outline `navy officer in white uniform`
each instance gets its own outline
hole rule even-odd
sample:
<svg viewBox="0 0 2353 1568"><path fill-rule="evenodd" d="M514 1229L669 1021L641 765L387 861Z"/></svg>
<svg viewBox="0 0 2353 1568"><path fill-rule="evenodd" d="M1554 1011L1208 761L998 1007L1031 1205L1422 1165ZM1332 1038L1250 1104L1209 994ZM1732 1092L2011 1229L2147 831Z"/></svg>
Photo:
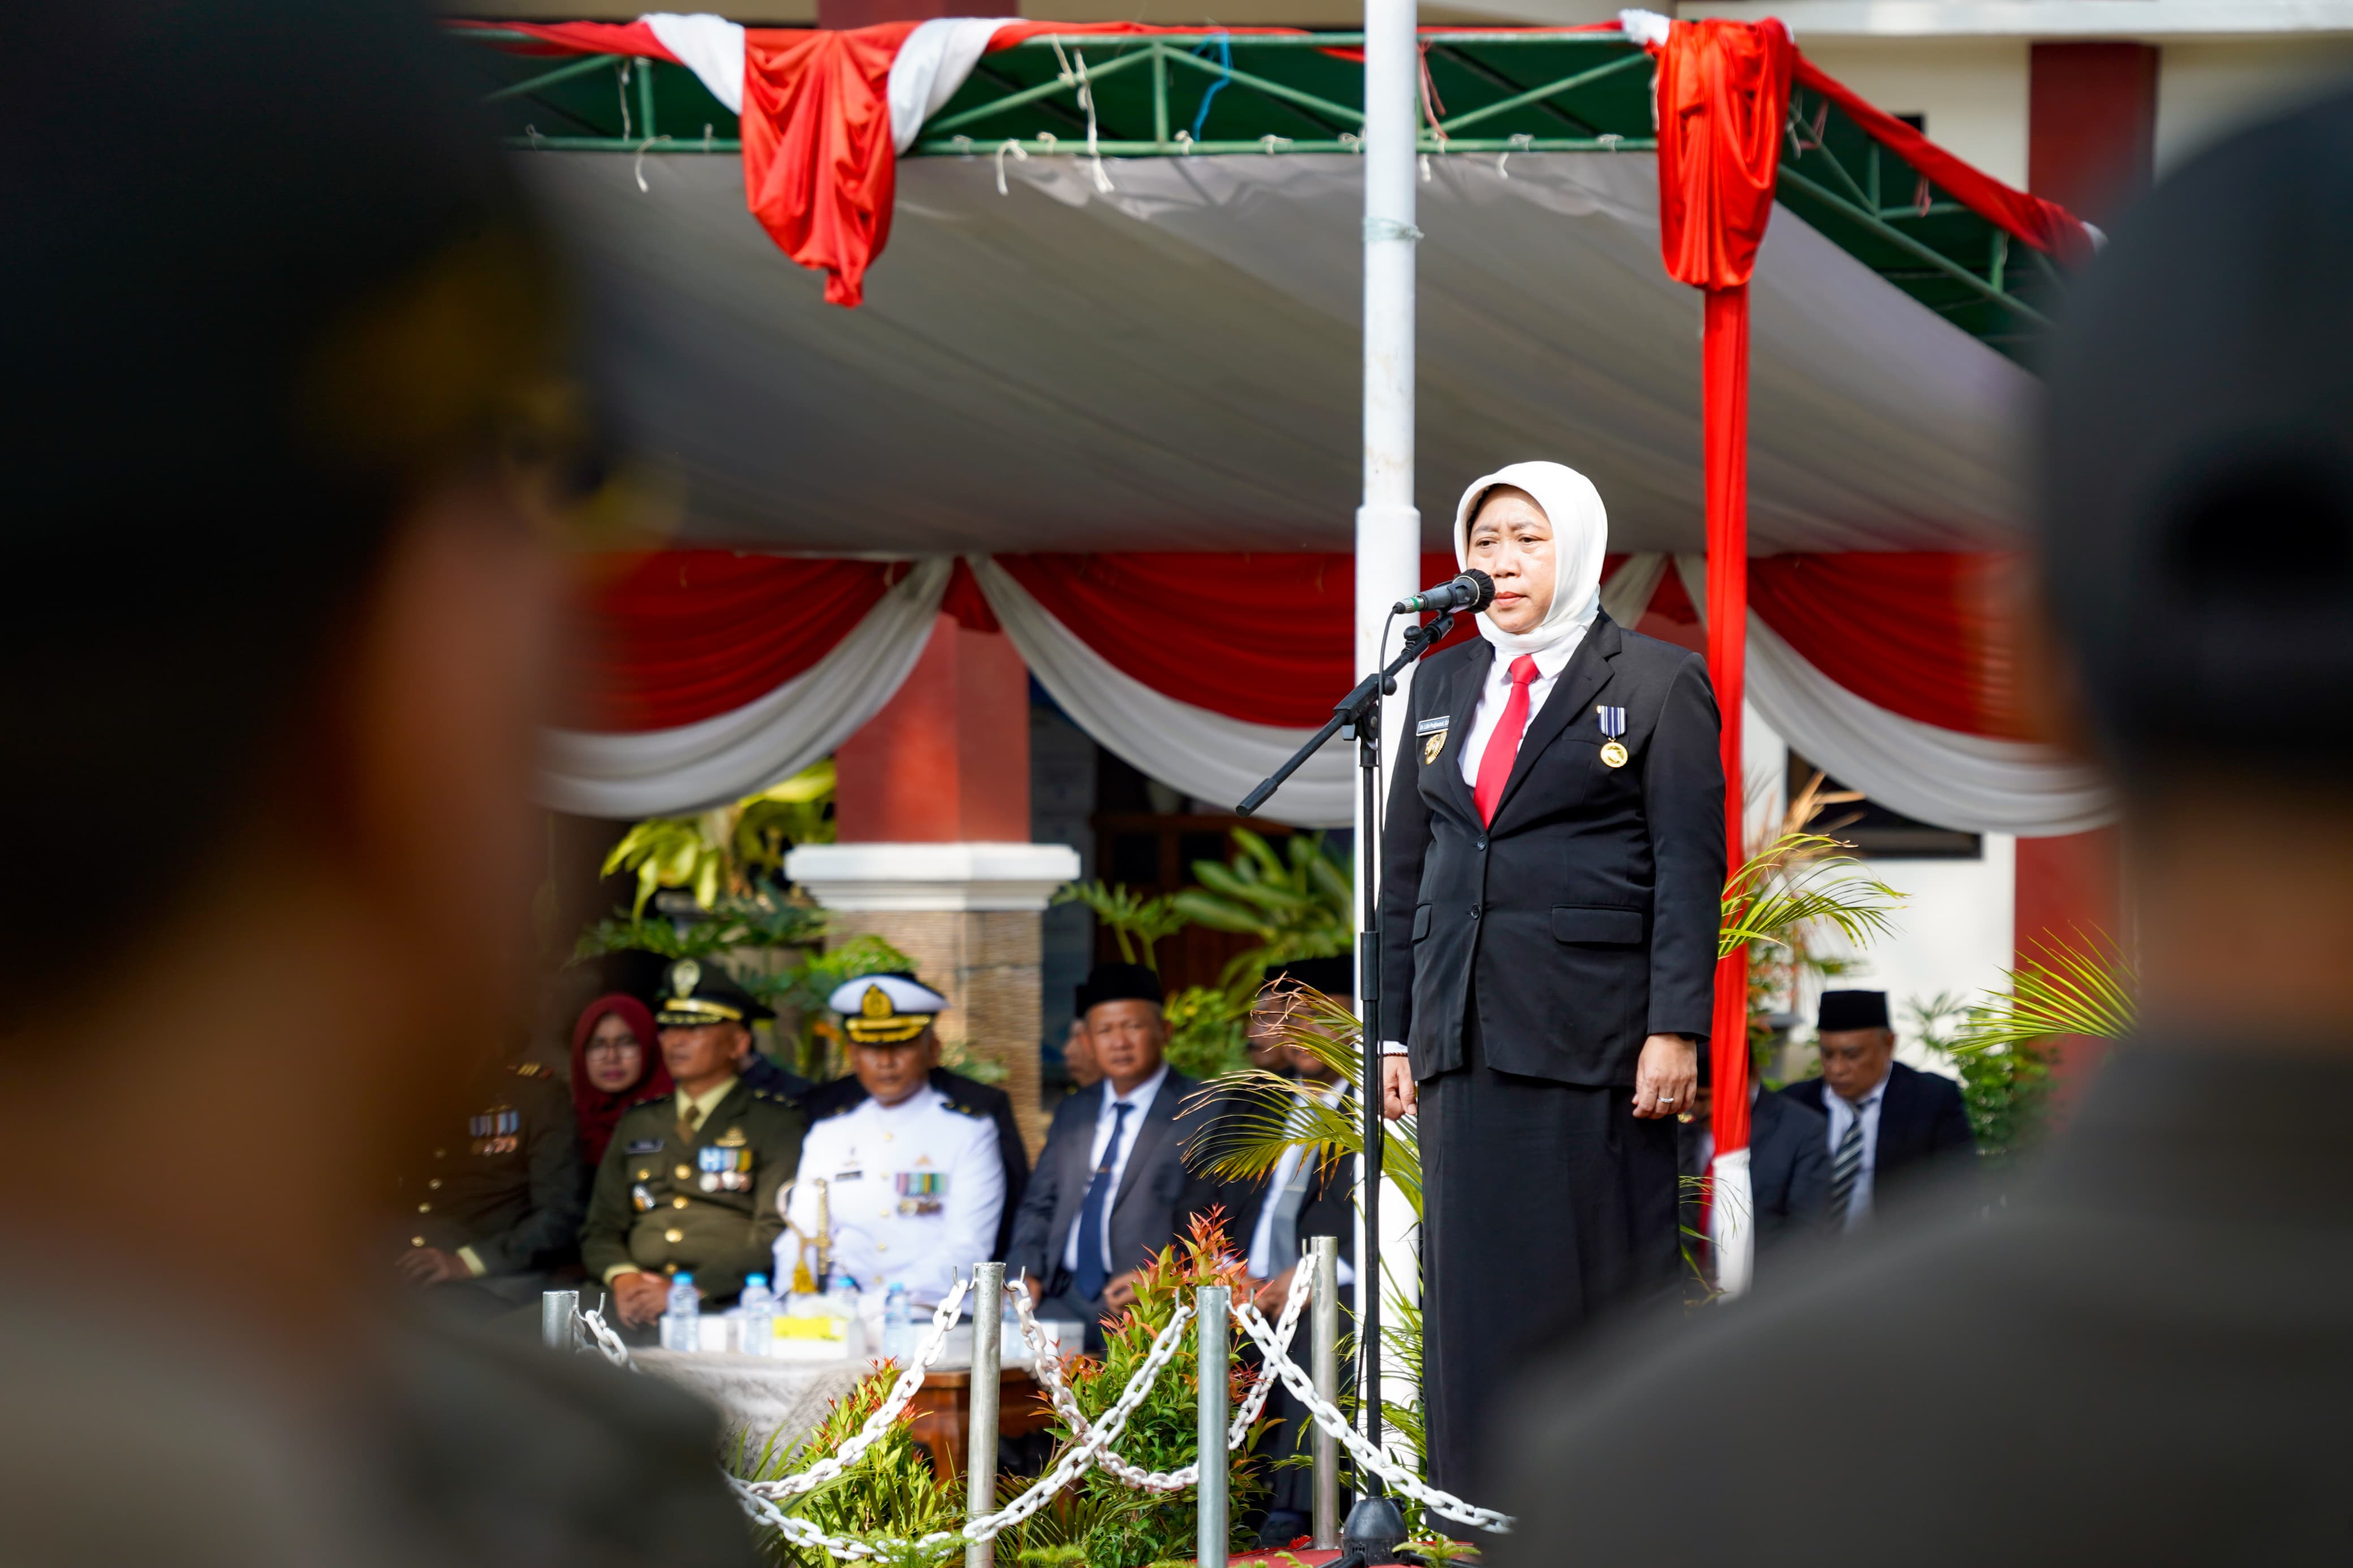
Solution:
<svg viewBox="0 0 2353 1568"><path fill-rule="evenodd" d="M936 1305L961 1272L993 1255L1005 1196L1005 1170L996 1125L985 1110L955 1103L927 1080L940 1056L934 1019L949 1004L909 973L861 975L837 987L828 1004L842 1018L853 1071L868 1096L852 1108L816 1123L808 1132L796 1182L778 1201L788 1226L776 1244L777 1277L792 1280L797 1264L811 1260L821 1206L828 1215L832 1268L865 1289L903 1284L915 1306Z"/></svg>

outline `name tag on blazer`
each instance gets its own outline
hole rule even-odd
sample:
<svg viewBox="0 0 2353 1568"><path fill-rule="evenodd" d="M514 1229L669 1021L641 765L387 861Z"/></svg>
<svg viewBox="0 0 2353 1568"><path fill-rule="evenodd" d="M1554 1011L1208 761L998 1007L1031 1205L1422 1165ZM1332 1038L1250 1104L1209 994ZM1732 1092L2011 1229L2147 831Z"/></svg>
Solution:
<svg viewBox="0 0 2353 1568"><path fill-rule="evenodd" d="M1440 715L1420 721L1417 726L1416 733L1421 743L1421 754L1424 766L1433 763L1443 748L1451 722L1450 716Z"/></svg>

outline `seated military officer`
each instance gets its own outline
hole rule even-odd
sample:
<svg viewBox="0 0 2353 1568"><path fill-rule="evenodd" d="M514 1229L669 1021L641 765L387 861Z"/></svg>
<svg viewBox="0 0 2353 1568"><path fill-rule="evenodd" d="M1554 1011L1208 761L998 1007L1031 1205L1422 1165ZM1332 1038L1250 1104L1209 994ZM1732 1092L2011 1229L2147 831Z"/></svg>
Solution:
<svg viewBox="0 0 2353 1568"><path fill-rule="evenodd" d="M853 1072L865 1095L849 1109L817 1122L808 1133L798 1178L782 1199L788 1229L776 1242L776 1276L791 1280L823 1236L833 1272L850 1276L861 1289L903 1283L915 1305L937 1304L960 1271L993 1256L1006 1199L1006 1175L997 1127L986 1108L939 1089L929 1073L940 1055L934 1022L947 1000L906 973L880 973L852 979L835 989L828 1005L842 1016Z"/></svg>
<svg viewBox="0 0 2353 1568"><path fill-rule="evenodd" d="M572 1106L554 1072L537 1062L486 1066L476 1077L462 1111L453 1109L445 1124L401 1177L399 1185L407 1245L396 1258L396 1268L412 1286L435 1289L436 1301L473 1311L532 1304L545 1286L548 1269L570 1256L585 1205L577 1171L577 1130Z"/></svg>
<svg viewBox="0 0 2353 1568"><path fill-rule="evenodd" d="M750 1020L772 1015L714 963L689 959L671 963L664 976L658 1020L660 1047L677 1092L634 1106L621 1117L596 1177L581 1245L588 1272L610 1285L621 1324L636 1330L651 1324L663 1311L672 1274L690 1273L706 1302L733 1297L748 1274L767 1269L772 1243L781 1228L775 1196L797 1168L804 1134L801 1116L785 1100L741 1081L737 1069L751 1048Z"/></svg>

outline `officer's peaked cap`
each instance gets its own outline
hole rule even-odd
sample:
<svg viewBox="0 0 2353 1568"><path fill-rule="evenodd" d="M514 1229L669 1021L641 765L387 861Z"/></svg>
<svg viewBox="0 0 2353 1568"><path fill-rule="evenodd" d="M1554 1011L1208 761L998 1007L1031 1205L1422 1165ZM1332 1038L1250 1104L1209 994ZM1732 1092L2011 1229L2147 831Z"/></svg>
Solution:
<svg viewBox="0 0 2353 1568"><path fill-rule="evenodd" d="M898 1044L914 1039L949 1004L948 999L904 972L887 972L854 977L834 989L828 1005L843 1018L845 1030L854 1043L867 1045Z"/></svg>
<svg viewBox="0 0 2353 1568"><path fill-rule="evenodd" d="M674 962L664 972L656 1021L665 1026L684 1027L729 1023L744 1024L756 1019L774 1018L774 1010L765 1005L714 962L689 958Z"/></svg>

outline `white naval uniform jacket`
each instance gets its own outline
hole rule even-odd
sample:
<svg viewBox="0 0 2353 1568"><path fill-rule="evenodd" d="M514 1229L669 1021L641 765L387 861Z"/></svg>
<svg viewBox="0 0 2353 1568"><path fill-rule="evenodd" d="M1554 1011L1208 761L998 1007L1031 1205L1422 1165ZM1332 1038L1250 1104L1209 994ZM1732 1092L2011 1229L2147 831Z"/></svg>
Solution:
<svg viewBox="0 0 2353 1568"><path fill-rule="evenodd" d="M903 1283L915 1305L934 1305L944 1297L957 1274L993 1255L1004 1198L1004 1168L993 1120L953 1109L938 1091L925 1085L896 1106L884 1107L871 1098L814 1125L807 1135L796 1180L777 1199L789 1226L776 1244L778 1278L788 1284L807 1236L813 1236L818 1208L817 1177L827 1183L835 1272L850 1276L861 1289Z"/></svg>

